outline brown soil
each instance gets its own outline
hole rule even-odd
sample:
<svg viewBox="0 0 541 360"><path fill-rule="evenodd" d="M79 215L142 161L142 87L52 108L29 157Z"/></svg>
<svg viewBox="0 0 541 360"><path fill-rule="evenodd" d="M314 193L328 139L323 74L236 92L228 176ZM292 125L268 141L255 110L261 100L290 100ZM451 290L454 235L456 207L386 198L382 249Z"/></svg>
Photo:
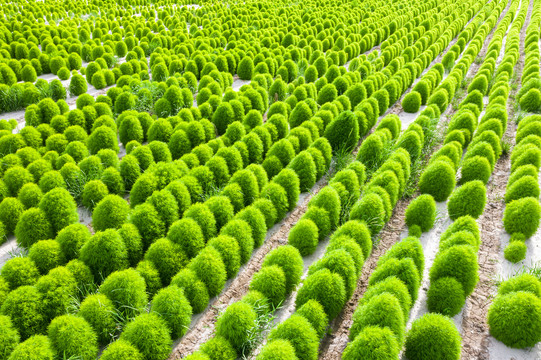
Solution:
<svg viewBox="0 0 541 360"><path fill-rule="evenodd" d="M489 359L489 331L487 321L487 311L497 289L494 279L497 274L498 255L500 251L500 235L503 231L503 225L502 220L505 204L503 200L505 193L505 189L510 173L510 156L502 156L497 163L491 180L488 185L487 206L484 213L479 220L482 243L478 254L479 258L479 269L480 279L474 292L467 300L466 309L462 323L463 333L462 359ZM509 124L503 137L513 145L517 126L513 120L514 114L514 102L517 89L511 91L507 107L509 116ZM527 16L521 32L520 52L525 51L523 46L526 30L529 23L532 9L532 2L530 2ZM520 57L515 67L518 83L524 64L524 58Z"/></svg>

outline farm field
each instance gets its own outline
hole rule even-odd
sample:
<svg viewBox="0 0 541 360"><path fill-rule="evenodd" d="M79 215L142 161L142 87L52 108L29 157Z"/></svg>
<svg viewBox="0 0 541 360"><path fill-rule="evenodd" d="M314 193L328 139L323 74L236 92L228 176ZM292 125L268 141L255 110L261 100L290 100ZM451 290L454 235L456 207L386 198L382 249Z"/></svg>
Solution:
<svg viewBox="0 0 541 360"><path fill-rule="evenodd" d="M541 166L541 0L437 0L270 1L143 0L27 1L0 2L0 335L0 360L233 360L400 359L419 360L498 359L535 360L541 358L541 215L539 170Z"/></svg>

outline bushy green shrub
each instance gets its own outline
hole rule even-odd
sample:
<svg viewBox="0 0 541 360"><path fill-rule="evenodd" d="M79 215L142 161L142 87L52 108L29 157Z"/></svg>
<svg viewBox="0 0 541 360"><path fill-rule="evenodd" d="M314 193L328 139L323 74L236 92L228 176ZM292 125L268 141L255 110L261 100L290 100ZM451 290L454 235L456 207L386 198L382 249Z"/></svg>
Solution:
<svg viewBox="0 0 541 360"><path fill-rule="evenodd" d="M357 220L365 222L369 228L371 234L377 234L383 227L386 216L384 204L380 196L375 193L370 193L365 195L352 206L350 213L350 220Z"/></svg>
<svg viewBox="0 0 541 360"><path fill-rule="evenodd" d="M51 239L53 236L52 228L44 213L39 208L31 208L22 213L15 229L15 234L18 245L28 249L37 242L41 240Z"/></svg>
<svg viewBox="0 0 541 360"><path fill-rule="evenodd" d="M192 309L190 304L184 295L183 290L173 285L160 290L153 298L151 309L151 313L156 313L165 320L169 327L173 338L178 338L184 336L191 321Z"/></svg>
<svg viewBox="0 0 541 360"><path fill-rule="evenodd" d="M177 221L172 224L167 235L168 239L181 246L187 256L191 258L195 257L204 246L205 240L199 224L194 220L190 218L184 218Z"/></svg>
<svg viewBox="0 0 541 360"><path fill-rule="evenodd" d="M99 201L94 209L92 216L92 220L93 226L96 231L103 231L110 228L118 228L126 222L130 208L128 203L118 195L107 195L100 201Z"/></svg>
<svg viewBox="0 0 541 360"><path fill-rule="evenodd" d="M162 360L168 357L171 351L171 344L172 342L170 332L165 321L157 315L153 313L144 313L139 315L132 321L127 324L119 339L129 342L139 350L144 359L153 360Z"/></svg>
<svg viewBox="0 0 541 360"><path fill-rule="evenodd" d="M329 319L334 319L341 310L346 300L346 294L344 281L340 275L333 273L327 269L322 269L312 274L304 281L303 285L299 290L297 295L296 304L297 308L301 307L305 303L310 300L317 300L325 309L325 313L328 315Z"/></svg>
<svg viewBox="0 0 541 360"><path fill-rule="evenodd" d="M72 315L62 315L54 319L49 326L48 333L54 348L60 353L68 357L75 356L85 360L95 359L98 354L98 348L97 337L94 331L88 322L82 318Z"/></svg>
<svg viewBox="0 0 541 360"><path fill-rule="evenodd" d="M127 270L117 271L109 275L103 282L99 289L99 292L107 296L113 303L118 311L125 316L133 317L144 309L148 302L145 280L143 278L135 269L125 269Z"/></svg>
<svg viewBox="0 0 541 360"><path fill-rule="evenodd" d="M290 341L283 339L278 339L267 343L261 350L260 354L255 358L258 360L294 360L298 359L295 353L295 349L292 345Z"/></svg>
<svg viewBox="0 0 541 360"><path fill-rule="evenodd" d="M23 342L17 345L11 354L8 359L11 360L26 360L30 359L35 360L52 360L56 358L56 353L50 340L47 336L43 335L34 335Z"/></svg>
<svg viewBox="0 0 541 360"><path fill-rule="evenodd" d="M363 329L359 334L346 348L342 356L344 360L364 359L371 360L387 360L395 359L398 357L400 350L400 346L394 333L388 327L368 326Z"/></svg>
<svg viewBox="0 0 541 360"><path fill-rule="evenodd" d="M430 272L430 281L434 282L439 279L445 277L454 277L462 285L465 295L467 296L472 293L479 279L478 270L477 255L473 247L466 245L457 245L439 253L436 257Z"/></svg>
<svg viewBox="0 0 541 360"><path fill-rule="evenodd" d="M22 340L26 339L33 335L44 332L47 324L44 314L45 310L40 292L34 286L21 286L10 292L1 306L1 313L10 317L14 326L18 331Z"/></svg>
<svg viewBox="0 0 541 360"><path fill-rule="evenodd" d="M505 196L505 202L508 203L512 201L527 197L539 198L540 191L539 188L537 176L530 176L528 175L514 181L514 183L507 188Z"/></svg>
<svg viewBox="0 0 541 360"><path fill-rule="evenodd" d="M115 341L108 345L101 355L100 359L105 360L119 360L126 359L139 360L143 360L143 357L136 347L135 347L128 342L120 339Z"/></svg>
<svg viewBox="0 0 541 360"><path fill-rule="evenodd" d="M2 360L7 360L10 354L17 346L19 342L20 338L19 334L17 330L13 325L12 321L8 316L0 315L0 324L2 328L2 333L0 337L0 345L1 355Z"/></svg>
<svg viewBox="0 0 541 360"><path fill-rule="evenodd" d="M306 219L300 219L297 223L291 230L288 237L288 243L299 250L300 254L304 256L312 254L315 250L317 246L318 242L318 229L316 224L312 220Z"/></svg>
<svg viewBox="0 0 541 360"><path fill-rule="evenodd" d="M323 307L318 301L314 300L310 300L297 310L297 314L307 319L318 334L318 338L322 338L324 334L326 328L328 324L328 319Z"/></svg>
<svg viewBox="0 0 541 360"><path fill-rule="evenodd" d="M402 106L405 112L410 113L414 113L419 111L421 104L422 100L421 95L419 92L415 91L411 91L411 92L405 95L403 100L402 102Z"/></svg>
<svg viewBox="0 0 541 360"><path fill-rule="evenodd" d="M116 331L115 312L115 308L111 300L102 294L92 294L85 298L80 305L78 315L87 321L93 329L96 334L100 344L108 344Z"/></svg>
<svg viewBox="0 0 541 360"><path fill-rule="evenodd" d="M424 270L424 258L423 249L419 239L415 237L407 237L393 246L378 260L378 264L382 264L391 259L398 259L409 258L413 260L417 269L419 274L422 274Z"/></svg>
<svg viewBox="0 0 541 360"><path fill-rule="evenodd" d="M455 220L460 217L468 215L474 218L478 218L483 213L486 201L486 189L483 183L479 180L473 180L461 186L454 191L450 197L447 206L449 215L452 220Z"/></svg>
<svg viewBox="0 0 541 360"><path fill-rule="evenodd" d="M210 359L233 360L237 357L236 351L228 340L223 337L219 336L215 336L203 344L200 348L200 352L205 355Z"/></svg>
<svg viewBox="0 0 541 360"><path fill-rule="evenodd" d="M191 306L194 313L200 313L206 308L209 298L208 292L204 283L200 280L198 278L194 272L188 269L183 269L172 279L171 284L183 290L185 295Z"/></svg>
<svg viewBox="0 0 541 360"><path fill-rule="evenodd" d="M521 233L527 238L531 237L537 230L541 214L541 208L537 199L535 198L528 197L512 201L505 206L503 221L506 232L510 234Z"/></svg>
<svg viewBox="0 0 541 360"><path fill-rule="evenodd" d="M44 195L39 204L39 207L45 214L52 226L54 233L57 233L68 225L78 222L79 218L76 204L69 192L65 189L61 188L55 188Z"/></svg>
<svg viewBox="0 0 541 360"><path fill-rule="evenodd" d="M45 274L57 266L64 264L65 260L64 254L61 250L60 244L54 240L40 240L33 244L30 248L28 253L28 257L32 260L38 269L42 274Z"/></svg>
<svg viewBox="0 0 541 360"><path fill-rule="evenodd" d="M296 205L299 198L300 190L300 183L299 179L297 175L293 170L289 169L283 169L280 173L273 178L273 181L279 185L281 185L286 192L290 211L294 209Z"/></svg>
<svg viewBox="0 0 541 360"><path fill-rule="evenodd" d="M427 314L413 322L412 326L407 335L405 346L405 354L410 360L424 359L456 360L460 359L461 349L461 336L451 319L439 314Z"/></svg>
<svg viewBox="0 0 541 360"><path fill-rule="evenodd" d="M344 111L337 116L325 129L324 137L328 140L334 152L345 151L349 151L355 147L359 140L359 128L357 120L354 113L350 111Z"/></svg>
<svg viewBox="0 0 541 360"><path fill-rule="evenodd" d="M280 266L276 265L270 265L262 268L259 272L254 275L250 284L250 290L258 291L264 295L275 308L285 299L286 293L286 275Z"/></svg>
<svg viewBox="0 0 541 360"><path fill-rule="evenodd" d="M301 255L297 249L293 246L285 245L286 246L281 246L273 250L265 256L262 266L263 267L275 265L279 266L283 270L286 280L285 290L287 295L299 284L303 271L303 264Z"/></svg>
<svg viewBox="0 0 541 360"><path fill-rule="evenodd" d="M399 259L395 258L391 258L378 266L370 278L369 283L370 286L374 285L390 277L395 276L406 284L410 295L414 302L417 298L420 279L418 271L414 261L410 258L405 258Z"/></svg>
<svg viewBox="0 0 541 360"><path fill-rule="evenodd" d="M227 307L224 313L221 314L216 323L216 335L224 338L229 341L232 346L240 353L249 339L249 335L255 325L257 316L255 312L249 304L241 302L236 302Z"/></svg>
<svg viewBox="0 0 541 360"><path fill-rule="evenodd" d="M460 282L459 282L453 277L442 277L431 283L427 293L427 304L429 311L442 314L451 317L459 313L465 304L465 296L463 288Z"/></svg>
<svg viewBox="0 0 541 360"><path fill-rule="evenodd" d="M312 157L309 152L305 151L301 151L291 162L289 165L289 168L293 169L299 177L300 185L300 191L305 192L311 189L314 185L316 181L316 166Z"/></svg>
<svg viewBox="0 0 541 360"><path fill-rule="evenodd" d="M188 269L192 270L202 282L206 285L209 295L209 296L213 297L219 294L225 283L227 276L226 268L219 252L212 247L207 247L202 250L194 259L192 259L188 265Z"/></svg>
<svg viewBox="0 0 541 360"><path fill-rule="evenodd" d="M491 335L509 347L516 348L525 348L532 347L541 340L541 300L530 292L518 291L497 296L488 311L488 322Z"/></svg>
<svg viewBox="0 0 541 360"><path fill-rule="evenodd" d="M434 225L435 220L437 212L436 209L436 204L433 197L428 194L424 194L419 196L411 202L406 210L405 217L406 215L406 224L410 227L416 225L420 227L423 232L429 231Z"/></svg>
<svg viewBox="0 0 541 360"><path fill-rule="evenodd" d="M91 235L90 231L86 226L82 224L77 223L68 226L61 230L57 235L56 240L60 245L66 259L66 260L70 260L79 257L79 253L82 246L90 239Z"/></svg>
<svg viewBox="0 0 541 360"><path fill-rule="evenodd" d="M110 274L115 271L121 270L129 266L128 255L125 243L118 232L113 229L108 229L102 232L98 232L87 241L82 247L80 251L80 258L91 270L96 280L105 278Z"/></svg>
<svg viewBox="0 0 541 360"><path fill-rule="evenodd" d="M399 344L403 344L405 329L405 322L402 309L398 300L395 296L389 293L382 293L373 297L365 304L357 308L353 316L353 323L350 330L350 339L353 340L367 327L374 326L387 327L393 332Z"/></svg>
<svg viewBox="0 0 541 360"><path fill-rule="evenodd" d="M525 259L527 250L527 246L524 242L520 241L512 241L505 247L504 251L504 255L505 259L513 263L517 263Z"/></svg>
<svg viewBox="0 0 541 360"><path fill-rule="evenodd" d="M302 316L295 314L293 315L273 329L268 336L268 342L271 343L278 340L288 340L294 348L296 356L299 360L313 360L317 359L318 347L319 342L316 331L312 327L307 319Z"/></svg>
<svg viewBox="0 0 541 360"><path fill-rule="evenodd" d="M538 111L541 107L541 92L537 89L533 88L529 90L524 94L520 97L519 102L521 110L528 112L534 112Z"/></svg>
<svg viewBox="0 0 541 360"><path fill-rule="evenodd" d="M452 192L456 184L455 177L455 172L452 166L448 163L441 161L436 161L427 167L420 177L419 184L419 189L422 194L430 194L438 202L446 200Z"/></svg>
<svg viewBox="0 0 541 360"><path fill-rule="evenodd" d="M485 157L479 156L470 157L463 162L461 170L461 177L460 182L464 183L475 180L479 180L486 184L487 184L491 174L492 170L490 163Z"/></svg>
<svg viewBox="0 0 541 360"><path fill-rule="evenodd" d="M14 257L5 262L5 263L1 270L1 276L7 283L12 291L13 290L21 286L30 285L34 285L39 277L39 271L34 261L27 257Z"/></svg>

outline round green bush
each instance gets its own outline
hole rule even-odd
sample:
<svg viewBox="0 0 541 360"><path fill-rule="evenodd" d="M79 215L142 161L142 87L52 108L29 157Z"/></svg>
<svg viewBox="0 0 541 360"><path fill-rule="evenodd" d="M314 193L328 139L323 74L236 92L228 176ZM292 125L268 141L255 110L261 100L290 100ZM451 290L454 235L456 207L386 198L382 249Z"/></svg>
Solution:
<svg viewBox="0 0 541 360"><path fill-rule="evenodd" d="M419 184L419 189L422 194L428 194L432 195L435 201L440 202L446 200L452 192L456 184L455 177L455 171L451 165L442 161L436 161L427 167L420 177Z"/></svg>
<svg viewBox="0 0 541 360"><path fill-rule="evenodd" d="M379 265L373 273L369 280L369 286L372 286L390 277L396 276L399 280L403 281L407 288L413 302L417 299L419 284L420 286L420 277L414 261L410 258L404 258L400 259L394 258L390 258Z"/></svg>
<svg viewBox="0 0 541 360"><path fill-rule="evenodd" d="M510 348L527 348L535 346L541 339L541 300L530 292L518 291L502 295L496 297L488 311L488 321L490 334Z"/></svg>
<svg viewBox="0 0 541 360"><path fill-rule="evenodd" d="M227 307L227 309L221 314L216 323L216 336L222 337L225 339L240 353L249 340L249 336L256 323L257 316L255 312L249 304L242 302L236 302Z"/></svg>
<svg viewBox="0 0 541 360"><path fill-rule="evenodd" d="M48 335L55 349L66 356L71 357L78 357L85 360L96 359L98 351L97 337L89 323L82 318L71 315L63 315L53 319L48 328Z"/></svg>
<svg viewBox="0 0 541 360"><path fill-rule="evenodd" d="M17 198L5 197L0 204L0 222L4 225L6 234L10 234L14 232L21 216L24 212L24 206Z"/></svg>
<svg viewBox="0 0 541 360"><path fill-rule="evenodd" d="M10 317L13 324L20 334L21 339L26 339L31 336L37 334L42 333L46 330L47 320L44 315L45 309L42 300L42 296L38 290L32 286L20 286L9 293L2 305L0 310L2 314Z"/></svg>
<svg viewBox="0 0 541 360"><path fill-rule="evenodd" d="M303 306L298 309L296 313L307 319L318 334L318 338L322 338L325 332L325 330L328 324L328 319L323 307L318 301L314 300L308 300Z"/></svg>
<svg viewBox="0 0 541 360"><path fill-rule="evenodd" d="M366 223L370 230L370 233L376 235L383 227L385 222L386 214L384 204L381 197L375 193L370 193L361 197L361 199L355 203L351 209L349 218L352 220L358 220Z"/></svg>
<svg viewBox="0 0 541 360"><path fill-rule="evenodd" d="M152 297L157 291L163 287L159 273L152 262L148 260L141 260L137 265L135 269L138 273L144 280L149 297Z"/></svg>
<svg viewBox="0 0 541 360"><path fill-rule="evenodd" d="M507 188L505 196L505 202L508 203L512 201L527 197L539 198L540 191L539 188L537 176L530 176L528 175L516 180Z"/></svg>
<svg viewBox="0 0 541 360"><path fill-rule="evenodd" d="M281 323L272 330L271 331L268 337L268 344L278 340L288 340L295 349L296 358L300 360L313 360L317 359L318 347L319 343L316 331L312 327L309 321L300 315L294 314L290 317Z"/></svg>
<svg viewBox="0 0 541 360"><path fill-rule="evenodd" d="M386 327L392 330L400 345L403 343L405 330L405 322L402 309L399 301L392 293L382 293L374 296L364 304L358 307L353 316L353 323L350 330L350 339L353 340L367 327L374 326Z"/></svg>
<svg viewBox="0 0 541 360"><path fill-rule="evenodd" d="M65 257L68 261L79 257L80 250L83 245L91 238L91 234L89 230L85 225L78 223L69 225L60 231L57 236L55 240L59 243Z"/></svg>
<svg viewBox="0 0 541 360"><path fill-rule="evenodd" d="M56 267L65 263L65 258L60 246L58 242L54 240L40 240L31 246L28 253L28 257L32 260L38 269L42 274L46 274L50 270Z"/></svg>
<svg viewBox="0 0 541 360"><path fill-rule="evenodd" d="M332 148L333 152L345 151L347 152L352 150L357 144L359 140L359 128L357 120L353 112L349 111L344 111L337 116L325 129L324 137L328 140Z"/></svg>
<svg viewBox="0 0 541 360"><path fill-rule="evenodd" d="M15 234L18 245L27 249L40 240L44 240L53 238L53 233L52 228L44 213L38 208L30 208L22 213L15 229Z"/></svg>
<svg viewBox="0 0 541 360"><path fill-rule="evenodd" d="M171 351L172 342L170 332L165 321L154 313L144 313L139 315L127 324L119 339L129 342L139 350L144 359L153 360L162 360L167 358Z"/></svg>
<svg viewBox="0 0 541 360"><path fill-rule="evenodd" d="M151 261L154 265L160 276L163 285L168 285L175 274L185 266L188 260L187 256L185 255L180 246L167 239L163 238L164 239L159 239L152 243L145 254L145 260Z"/></svg>
<svg viewBox="0 0 541 360"><path fill-rule="evenodd" d="M413 322L412 326L407 335L405 346L405 355L411 360L429 359L456 360L460 359L461 349L461 336L453 322L449 318L439 314L427 314Z"/></svg>
<svg viewBox="0 0 541 360"><path fill-rule="evenodd" d="M99 289L99 293L106 295L113 303L118 311L125 316L133 317L145 308L148 302L145 280L143 278L135 269L125 269L127 270L117 271L109 275L103 282Z"/></svg>
<svg viewBox="0 0 541 360"><path fill-rule="evenodd" d="M219 336L215 336L206 342L200 347L200 352L207 357L203 359L206 359L233 360L237 358L237 353L229 341L223 337Z"/></svg>
<svg viewBox="0 0 541 360"><path fill-rule="evenodd" d="M92 220L93 228L97 231L103 231L112 228L119 228L126 222L130 208L129 204L124 199L117 195L106 195L102 200L98 202L92 214Z"/></svg>
<svg viewBox="0 0 541 360"><path fill-rule="evenodd" d="M322 258L311 265L308 274L310 275L322 269L328 269L334 273L339 274L342 278L346 292L346 298L350 298L354 291L356 286L357 275L355 263L351 255L345 249L337 249L335 250L327 250L326 254Z"/></svg>
<svg viewBox="0 0 541 360"><path fill-rule="evenodd" d="M478 180L473 180L457 188L450 197L447 204L449 216L453 221L460 217L468 215L474 218L478 218L483 213L486 202L486 188L482 181Z"/></svg>
<svg viewBox="0 0 541 360"><path fill-rule="evenodd" d="M346 294L344 281L340 275L333 273L327 269L322 269L312 274L304 281L303 286L299 289L296 300L296 307L299 308L305 303L310 300L316 300L323 306L329 319L334 319L340 312L346 300Z"/></svg>
<svg viewBox="0 0 541 360"><path fill-rule="evenodd" d="M267 343L261 350L260 354L255 358L258 360L296 360L298 359L295 353L295 349L292 345L290 341L283 339L278 339Z"/></svg>
<svg viewBox="0 0 541 360"><path fill-rule="evenodd" d="M192 309L190 303L186 298L182 289L172 285L160 290L154 297L152 301L152 305L150 311L157 314L165 320L169 327L173 338L180 338L186 333L191 321Z"/></svg>
<svg viewBox="0 0 541 360"><path fill-rule="evenodd" d="M19 334L17 330L13 325L12 321L8 316L0 315L0 323L2 330L0 337L0 354L2 360L6 360L9 356L12 351L16 348L19 342L20 338Z"/></svg>
<svg viewBox="0 0 541 360"><path fill-rule="evenodd" d="M501 283L498 289L498 295L502 296L509 293L520 291L530 292L536 296L536 297L541 298L541 281L533 275L526 273L524 273L517 276L515 276Z"/></svg>
<svg viewBox="0 0 541 360"><path fill-rule="evenodd" d="M312 220L306 219L300 219L290 231L288 238L288 243L299 250L300 254L304 256L312 254L315 250L317 246L318 242L318 229L316 224Z"/></svg>
<svg viewBox="0 0 541 360"><path fill-rule="evenodd" d="M236 239L232 237L224 235L220 235L208 241L207 245L212 247L216 249L220 254L226 268L227 274L228 279L234 277L237 273L240 267L240 248Z"/></svg>
<svg viewBox="0 0 541 360"><path fill-rule="evenodd" d="M423 194L414 199L408 206L405 214L406 220L406 224L410 227L416 225L420 227L423 232L429 231L434 225L437 213L435 200L431 195L427 194Z"/></svg>
<svg viewBox="0 0 541 360"><path fill-rule="evenodd" d="M23 342L17 345L11 354L8 359L11 360L54 360L56 357L56 352L52 345L51 341L47 336L43 335L34 335Z"/></svg>
<svg viewBox="0 0 541 360"><path fill-rule="evenodd" d="M216 226L216 221L213 214L210 210L205 204L198 203L190 206L184 213L184 218L191 218L195 220L199 225L201 229L206 240L208 240L216 235L217 231Z"/></svg>
<svg viewBox="0 0 541 360"><path fill-rule="evenodd" d="M100 180L91 180L84 185L82 196L82 204L88 209L92 211L97 204L104 198L108 195L108 189L106 185Z"/></svg>
<svg viewBox="0 0 541 360"><path fill-rule="evenodd" d="M537 230L541 214L541 208L537 199L535 198L528 197L512 201L505 206L503 221L504 223L504 227L507 233L511 234L518 233L522 233L526 238L530 238Z"/></svg>
<svg viewBox="0 0 541 360"><path fill-rule="evenodd" d="M366 304L374 297L380 294L385 293L389 293L393 295L398 300L403 313L403 318L407 320L412 304L412 300L407 287L403 281L394 276L391 276L369 287L363 296L359 304L359 306Z"/></svg>
<svg viewBox="0 0 541 360"><path fill-rule="evenodd" d="M212 247L207 247L202 250L194 259L192 259L188 265L188 269L192 270L200 280L204 283L208 290L209 296L214 297L220 293L225 283L227 276L226 268L219 252Z"/></svg>
<svg viewBox="0 0 541 360"><path fill-rule="evenodd" d="M92 154L97 154L100 150L105 149L110 149L118 153L119 149L117 137L116 132L108 126L102 125L104 126L100 126L94 130L92 132L88 138L87 142L87 146L91 153Z"/></svg>
<svg viewBox="0 0 541 360"><path fill-rule="evenodd" d="M389 360L398 358L400 351L400 347L394 333L388 327L370 326L363 329L358 335L346 348L341 359L348 360L362 359L373 360Z"/></svg>
<svg viewBox="0 0 541 360"><path fill-rule="evenodd" d="M37 184L33 183L28 183L23 185L19 191L18 198L25 208L28 209L38 207L39 203L43 195L42 191Z"/></svg>
<svg viewBox="0 0 541 360"><path fill-rule="evenodd" d="M154 206L148 203L144 203L136 206L132 211L128 218L128 221L137 227L142 238L143 242L143 248L147 249L153 241L162 237L165 236L165 226Z"/></svg>
<svg viewBox="0 0 541 360"><path fill-rule="evenodd" d="M278 222L276 215L276 210L271 200L264 198L259 198L251 205L257 209L264 215L267 229L271 229L273 225ZM231 206L231 215L233 212L233 208L230 202L227 198L227 202ZM227 207L223 207L222 209L227 210ZM229 217L229 210L228 215Z"/></svg>
<svg viewBox="0 0 541 360"><path fill-rule="evenodd" d="M101 355L100 359L105 360L120 360L125 359L140 360L144 360L143 357L136 347L135 347L128 342L120 339L115 341L108 345Z"/></svg>
<svg viewBox="0 0 541 360"><path fill-rule="evenodd" d="M79 218L77 211L77 205L68 191L62 188L55 188L44 195L39 204L39 207L45 214L52 226L54 233L57 233L68 225L78 222Z"/></svg>
<svg viewBox="0 0 541 360"><path fill-rule="evenodd" d="M384 255L379 258L378 264L382 264L392 258L396 259L411 258L414 262L419 274L422 274L424 270L424 259L423 248L419 239L415 237L408 237L392 246Z"/></svg>
<svg viewBox="0 0 541 360"><path fill-rule="evenodd" d="M430 272L430 281L434 282L439 279L445 277L454 277L462 285L465 295L467 296L472 293L479 279L478 270L477 255L474 248L467 245L457 245L439 253L436 257Z"/></svg>
<svg viewBox="0 0 541 360"><path fill-rule="evenodd" d="M198 278L194 272L188 269L183 269L172 279L171 284L183 290L185 295L191 306L194 313L200 313L205 309L209 301L209 296L205 284L200 280Z"/></svg>
<svg viewBox="0 0 541 360"><path fill-rule="evenodd" d="M30 285L34 285L39 277L39 271L34 261L27 257L15 257L6 261L0 273L3 278L8 284L10 289L13 290L21 286Z"/></svg>
<svg viewBox="0 0 541 360"><path fill-rule="evenodd" d="M459 313L465 304L465 296L463 288L460 282L459 282L453 277L442 277L431 283L427 293L427 305L430 312L439 313L447 316L452 317Z"/></svg>
<svg viewBox="0 0 541 360"><path fill-rule="evenodd" d="M490 163L485 157L479 156L475 156L465 159L462 165L461 172L461 176L460 183L466 183L470 181L476 180L480 180L485 184L487 184L491 174L492 170Z"/></svg>
<svg viewBox="0 0 541 360"><path fill-rule="evenodd" d="M270 265L262 268L259 272L254 275L250 284L250 290L260 291L269 301L272 306L278 307L285 298L286 294L286 275L280 266L276 265Z"/></svg>
<svg viewBox="0 0 541 360"><path fill-rule="evenodd" d="M172 224L166 237L173 242L181 246L186 255L191 258L195 257L203 248L205 244L203 233L200 227L196 221L190 218L184 218L177 221Z"/></svg>
<svg viewBox="0 0 541 360"><path fill-rule="evenodd" d="M402 102L402 106L405 112L410 113L415 113L419 111L421 105L422 97L421 99L421 94L416 91L411 91L411 92L405 95Z"/></svg>
<svg viewBox="0 0 541 360"><path fill-rule="evenodd" d="M504 255L505 259L513 263L517 263L525 259L527 250L527 246L524 242L518 241L513 241L506 246L504 250Z"/></svg>
<svg viewBox="0 0 541 360"><path fill-rule="evenodd" d="M288 294L299 284L303 271L303 262L301 254L294 246L284 245L273 250L265 256L262 267L277 265L283 270L286 280L285 292Z"/></svg>
<svg viewBox="0 0 541 360"><path fill-rule="evenodd" d="M251 80L253 75L254 69L254 64L252 58L248 56L242 58L238 64L237 72L240 79L243 80Z"/></svg>
<svg viewBox="0 0 541 360"><path fill-rule="evenodd" d="M116 331L115 308L111 300L102 294L93 294L86 297L80 304L78 315L87 321L93 329L96 334L100 344L107 344L110 342Z"/></svg>
<svg viewBox="0 0 541 360"><path fill-rule="evenodd" d="M541 90L533 88L529 90L524 94L520 97L519 102L521 110L528 112L537 112L541 107Z"/></svg>
<svg viewBox="0 0 541 360"><path fill-rule="evenodd" d="M164 222L165 228L169 228L172 223L178 219L178 207L177 202L175 198L169 191L165 190L159 191L154 191L150 197L146 201L150 204L154 206L157 211L159 215L161 220Z"/></svg>
<svg viewBox="0 0 541 360"><path fill-rule="evenodd" d="M80 251L80 258L91 270L96 279L103 279L113 272L124 269L129 266L128 259L128 253L124 242L119 233L113 229L107 229L92 236L82 247Z"/></svg>

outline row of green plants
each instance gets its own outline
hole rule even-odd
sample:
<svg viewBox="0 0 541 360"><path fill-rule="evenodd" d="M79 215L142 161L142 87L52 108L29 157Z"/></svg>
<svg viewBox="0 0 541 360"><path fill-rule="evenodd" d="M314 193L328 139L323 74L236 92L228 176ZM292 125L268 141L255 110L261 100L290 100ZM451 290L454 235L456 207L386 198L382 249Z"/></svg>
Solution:
<svg viewBox="0 0 541 360"><path fill-rule="evenodd" d="M524 41L524 63L521 78L521 86L516 95L516 101L515 108L519 107L520 111L530 113L539 113L541 110L541 78L539 69L540 55L539 43L540 34L539 27L540 21L539 12L534 5L530 19L530 23L526 30L526 35Z"/></svg>
<svg viewBox="0 0 541 360"><path fill-rule="evenodd" d="M319 191L308 203L308 209L289 233L288 244L278 247L265 256L261 270L254 275L250 283L249 290L241 300L230 305L226 309L218 318L214 337L202 344L199 351L192 354L187 358L197 358L203 354L211 358L217 357L216 351L225 351L224 358L235 359L241 356L248 356L261 341L261 333L266 330L267 323L258 319L269 317L287 298L300 282L303 271L303 256L316 247L319 241L326 238L340 223L340 214L348 211L347 204L343 202L336 187L349 190L346 196L354 197L360 190L365 178L364 167L361 162L352 162L345 168L335 173L328 185ZM362 267L363 251L371 251L371 243L367 227L363 223L349 222L335 230L332 238L339 237L334 246L341 257L335 261L353 261L349 254L354 251ZM294 331L298 331L300 336L311 339L313 333L304 333L312 330L309 326L317 327L319 335L323 334L326 323L326 314L324 307L330 303L321 303L314 300L304 305L301 312L303 322L295 325ZM293 346L283 340L272 346L278 346L281 352L295 353ZM322 269L328 267L326 262L319 260ZM356 237L361 234L365 235L362 240ZM309 351L313 351L312 345Z"/></svg>
<svg viewBox="0 0 541 360"><path fill-rule="evenodd" d="M432 155L428 165L422 174L419 183L419 189L422 194L430 194L439 202L447 200L455 188L456 182L456 174L464 151L472 141L472 137L477 125L477 119L483 108L483 95L477 88L469 93L461 102L458 110L453 116L447 128L447 132L444 142L444 146ZM470 42L466 50L443 82L439 85L437 90L432 94L431 98L439 98L444 101L437 102L442 112L446 110L449 104L449 98L454 98L468 71L482 47L486 37L492 28L496 25L499 15L504 8L506 4L501 3L488 5L486 21L482 23ZM470 157L485 152L484 143L473 145L480 148L470 152ZM434 97L437 93L445 95L441 97ZM488 152L494 152L489 147ZM493 160L490 167L494 166ZM506 120L506 115L502 122Z"/></svg>
<svg viewBox="0 0 541 360"><path fill-rule="evenodd" d="M525 259L527 251L526 240L535 234L539 226L539 220L541 216L541 209L539 203L539 192L538 177L540 162L539 149L539 141L541 134L538 130L540 117L536 115L529 115L524 117L519 115L517 131L515 137L516 144L511 153L511 173L507 185L505 196L506 206L503 219L505 231L510 235L510 241L504 251L504 256L507 260L516 263ZM535 8L531 15L530 24L526 30L525 47L526 59L540 55L538 45L539 33L535 25L540 23L540 12ZM529 76L523 72L522 81L523 85L517 94L517 99L520 99L521 94L531 81L526 79L535 79L537 76ZM537 39L535 46L528 46L532 38ZM521 103L521 110L524 110Z"/></svg>

